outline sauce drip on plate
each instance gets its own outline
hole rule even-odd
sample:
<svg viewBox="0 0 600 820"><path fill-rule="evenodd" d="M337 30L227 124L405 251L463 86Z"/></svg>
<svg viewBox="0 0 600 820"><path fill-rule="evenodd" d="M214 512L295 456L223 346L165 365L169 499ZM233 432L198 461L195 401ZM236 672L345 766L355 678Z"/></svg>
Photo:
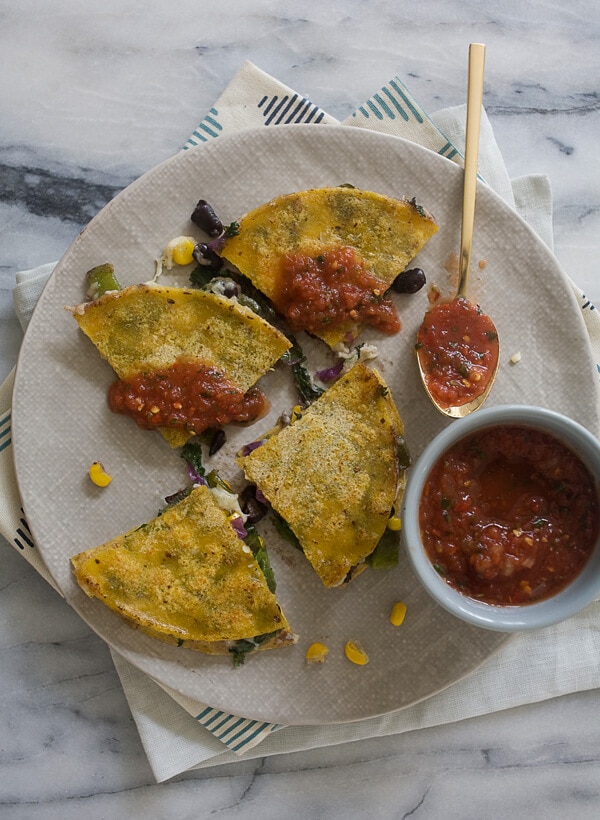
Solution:
<svg viewBox="0 0 600 820"><path fill-rule="evenodd" d="M485 391L495 371L498 360L497 332L490 318L474 305L461 296L450 302L437 304L427 312L417 335L417 352L428 390L438 405L444 409L469 403Z"/></svg>
<svg viewBox="0 0 600 820"><path fill-rule="evenodd" d="M420 526L427 555L447 583L470 597L495 605L515 605L543 600L557 593L576 577L591 554L599 528L599 503L592 476L577 456L550 434L525 427L505 425L476 432L459 441L437 462L428 478L420 505Z"/></svg>

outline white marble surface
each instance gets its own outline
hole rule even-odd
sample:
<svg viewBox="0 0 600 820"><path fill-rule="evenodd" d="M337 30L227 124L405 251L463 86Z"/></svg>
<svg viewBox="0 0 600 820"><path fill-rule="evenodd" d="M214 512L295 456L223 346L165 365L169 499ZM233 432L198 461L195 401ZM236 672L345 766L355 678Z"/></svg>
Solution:
<svg viewBox="0 0 600 820"><path fill-rule="evenodd" d="M21 336L10 298L15 272L57 258L104 203L137 176L178 149L246 58L342 119L397 73L429 111L464 102L467 43L478 40L488 45L484 102L511 175L548 174L554 191L555 251L567 271L595 302L600 304L600 283L596 276L600 237L600 168L596 146L600 125L600 21L595 0L538 0L534 5L503 0L463 3L458 0L427 0L414 4L361 0L234 0L220 4L189 0L22 0L17 4L3 0L0 11L0 379L15 365ZM155 784L106 647L4 541L0 539L0 817L5 818L195 818L215 815L230 818L484 818L597 818L600 811L600 689L479 718L398 736L314 751L241 762L182 775L163 785Z"/></svg>

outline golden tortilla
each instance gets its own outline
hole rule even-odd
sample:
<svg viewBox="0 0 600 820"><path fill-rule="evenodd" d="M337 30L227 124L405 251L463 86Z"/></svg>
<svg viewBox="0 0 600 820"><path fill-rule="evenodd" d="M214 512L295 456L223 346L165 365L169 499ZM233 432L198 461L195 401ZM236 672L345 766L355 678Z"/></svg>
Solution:
<svg viewBox="0 0 600 820"><path fill-rule="evenodd" d="M360 564L372 553L385 530L394 505L399 502L404 486L404 470L399 467L398 437L403 436L404 428L388 387L378 372L361 363L356 365L335 383L291 424L283 428L241 461L247 479L257 485L273 507L286 521L298 539L306 556L326 587L341 585L352 568Z"/></svg>
<svg viewBox="0 0 600 820"><path fill-rule="evenodd" d="M369 191L348 187L326 187L282 195L247 213L240 221L238 235L227 238L220 255L230 262L273 302L281 288L281 260L287 254L306 254L315 257L329 250L351 246L365 263L368 270L389 287L438 229L435 218L412 200L397 199ZM361 327L355 324L348 324L316 334L332 347L345 340L350 331L355 338Z"/></svg>
<svg viewBox="0 0 600 820"><path fill-rule="evenodd" d="M191 494L148 523L97 547L74 556L71 561L78 583L89 596L97 598L127 621L130 625L159 640L211 654L228 654L228 642L278 632L256 648L265 649L292 644L296 640L249 547L238 537L229 523L227 513L219 507L209 489L202 486L193 489Z"/></svg>
<svg viewBox="0 0 600 820"><path fill-rule="evenodd" d="M81 329L89 338L122 380L142 372L164 369L182 358L217 367L233 382L246 392L268 371L290 346L289 339L248 308L231 299L197 289L167 287L153 284L139 284L117 291L108 292L96 300L79 306L72 311ZM160 429L172 446L181 446L192 435L184 430Z"/></svg>

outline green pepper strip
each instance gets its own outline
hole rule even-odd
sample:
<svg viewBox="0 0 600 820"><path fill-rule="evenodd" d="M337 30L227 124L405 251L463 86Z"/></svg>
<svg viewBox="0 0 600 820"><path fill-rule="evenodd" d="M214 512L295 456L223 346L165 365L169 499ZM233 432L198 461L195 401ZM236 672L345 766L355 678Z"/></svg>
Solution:
<svg viewBox="0 0 600 820"><path fill-rule="evenodd" d="M257 531L255 527L247 524L246 526L247 536L243 539L250 548L265 577L269 589L273 594L276 589L276 583L274 574L264 540Z"/></svg>
<svg viewBox="0 0 600 820"><path fill-rule="evenodd" d="M386 528L374 551L366 559L370 566L375 569L388 570L394 567L398 564L400 539L398 532Z"/></svg>
<svg viewBox="0 0 600 820"><path fill-rule="evenodd" d="M87 293L87 297L94 301L108 291L114 291L123 290L114 273L114 266L110 263L105 263L91 269L86 273Z"/></svg>

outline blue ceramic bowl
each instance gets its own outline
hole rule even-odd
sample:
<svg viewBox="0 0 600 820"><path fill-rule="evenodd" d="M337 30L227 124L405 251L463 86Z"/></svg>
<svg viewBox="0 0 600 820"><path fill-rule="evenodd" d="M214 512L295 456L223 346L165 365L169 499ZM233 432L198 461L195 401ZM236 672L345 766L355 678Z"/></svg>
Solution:
<svg viewBox="0 0 600 820"><path fill-rule="evenodd" d="M506 405L482 409L462 419L455 420L430 442L411 470L403 502L402 527L404 545L415 573L429 594L446 610L457 617L477 626L497 631L512 632L542 628L562 621L576 614L600 596L600 536L596 542L592 554L582 570L568 586L548 599L529 604L501 606L488 604L471 598L450 586L434 568L425 551L421 538L419 523L419 509L421 496L432 468L446 451L464 437L484 428L506 425L527 426L550 434L562 442L582 460L595 479L597 492L600 485L600 441L581 425L566 417L550 410L531 406Z"/></svg>

